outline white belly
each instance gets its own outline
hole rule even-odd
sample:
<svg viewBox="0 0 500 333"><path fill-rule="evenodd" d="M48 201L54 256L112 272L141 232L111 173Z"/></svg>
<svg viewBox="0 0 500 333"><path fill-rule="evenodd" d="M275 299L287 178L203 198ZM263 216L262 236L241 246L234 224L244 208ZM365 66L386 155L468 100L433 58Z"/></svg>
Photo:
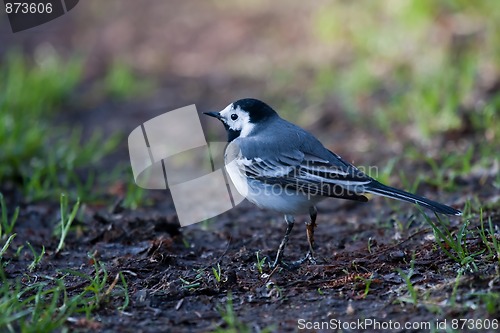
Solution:
<svg viewBox="0 0 500 333"><path fill-rule="evenodd" d="M253 180L248 181L242 174L235 159L232 162L226 165L226 169L232 182L239 193L244 197L261 208L270 209L285 214L300 214L309 212L309 208L325 198L320 196L312 196L298 192L294 189L286 188L276 185L269 185Z"/></svg>

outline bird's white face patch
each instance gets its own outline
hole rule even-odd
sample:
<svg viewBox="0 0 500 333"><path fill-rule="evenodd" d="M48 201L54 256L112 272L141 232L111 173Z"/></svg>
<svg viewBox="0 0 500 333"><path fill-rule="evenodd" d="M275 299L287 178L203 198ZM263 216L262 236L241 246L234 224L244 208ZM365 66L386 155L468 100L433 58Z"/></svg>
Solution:
<svg viewBox="0 0 500 333"><path fill-rule="evenodd" d="M244 137L248 135L252 130L254 128L254 124L250 123L250 117L248 113L240 108L241 107L234 108L233 104L229 104L225 109L220 112L221 119L231 130L240 132L240 137Z"/></svg>

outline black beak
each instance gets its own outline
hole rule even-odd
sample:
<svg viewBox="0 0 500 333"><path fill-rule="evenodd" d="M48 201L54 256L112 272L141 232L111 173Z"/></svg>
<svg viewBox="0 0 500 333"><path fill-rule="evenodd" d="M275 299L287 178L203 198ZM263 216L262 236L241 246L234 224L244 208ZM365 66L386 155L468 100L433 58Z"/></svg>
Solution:
<svg viewBox="0 0 500 333"><path fill-rule="evenodd" d="M204 112L204 114L218 119L221 120L221 115L217 112Z"/></svg>

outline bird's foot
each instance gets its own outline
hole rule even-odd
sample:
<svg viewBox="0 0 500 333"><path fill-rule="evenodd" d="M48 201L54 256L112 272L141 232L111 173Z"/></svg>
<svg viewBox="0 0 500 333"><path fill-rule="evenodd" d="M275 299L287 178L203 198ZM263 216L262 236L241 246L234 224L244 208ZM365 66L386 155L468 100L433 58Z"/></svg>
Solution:
<svg viewBox="0 0 500 333"><path fill-rule="evenodd" d="M275 268L278 264L279 265L286 269L290 270L294 270L299 268L304 262L308 261L312 265L316 265L317 261L313 254L309 251L308 252L303 258L292 262L286 262L280 259L276 258L275 262L271 265L271 268Z"/></svg>
<svg viewBox="0 0 500 333"><path fill-rule="evenodd" d="M317 265L317 261L315 257L314 258L314 253L310 251L308 251L308 252L304 258L303 261L308 260L310 264L315 265Z"/></svg>
<svg viewBox="0 0 500 333"><path fill-rule="evenodd" d="M295 270L299 268L303 263L305 261L303 257L302 259L296 261L290 262L288 262L282 261L278 264L282 267L288 270Z"/></svg>

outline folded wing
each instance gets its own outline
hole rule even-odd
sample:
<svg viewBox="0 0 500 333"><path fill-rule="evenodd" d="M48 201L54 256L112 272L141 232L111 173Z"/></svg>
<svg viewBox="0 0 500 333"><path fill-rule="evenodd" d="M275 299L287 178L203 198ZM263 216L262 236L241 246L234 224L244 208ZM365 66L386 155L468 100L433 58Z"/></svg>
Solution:
<svg viewBox="0 0 500 333"><path fill-rule="evenodd" d="M373 180L355 168L342 168L326 160L311 154L305 154L298 150L285 154L281 154L270 159L254 158L250 159L238 157L237 164L242 172L250 179L258 180L271 185L278 185L286 188L287 191L294 191L313 196L322 196L340 198L366 202L367 198L362 195L365 191L365 186Z"/></svg>

